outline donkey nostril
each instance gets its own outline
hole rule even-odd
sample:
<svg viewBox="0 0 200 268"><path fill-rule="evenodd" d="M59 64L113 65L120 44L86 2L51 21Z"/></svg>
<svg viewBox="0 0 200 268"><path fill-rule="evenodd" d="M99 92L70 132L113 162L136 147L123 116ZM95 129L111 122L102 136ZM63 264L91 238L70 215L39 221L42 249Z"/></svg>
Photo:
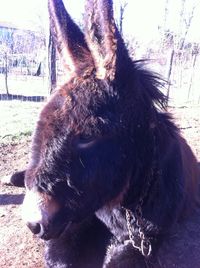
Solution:
<svg viewBox="0 0 200 268"><path fill-rule="evenodd" d="M39 223L27 223L28 228L31 230L33 234L39 234L41 230L41 227Z"/></svg>

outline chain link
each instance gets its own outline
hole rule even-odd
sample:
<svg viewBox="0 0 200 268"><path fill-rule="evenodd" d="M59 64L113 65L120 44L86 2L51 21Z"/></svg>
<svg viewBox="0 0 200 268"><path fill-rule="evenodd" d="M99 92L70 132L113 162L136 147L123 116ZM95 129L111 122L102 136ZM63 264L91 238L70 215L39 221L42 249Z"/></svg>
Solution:
<svg viewBox="0 0 200 268"><path fill-rule="evenodd" d="M129 238L133 247L141 252L141 253L144 257L148 257L151 255L152 249L151 243L149 239L145 236L143 229L143 228L139 222L140 220L136 218L136 225L138 228L139 235L140 241L141 242L136 243L136 236L133 232L131 223L132 213L129 209L125 209L126 215L127 226L129 235Z"/></svg>
<svg viewBox="0 0 200 268"><path fill-rule="evenodd" d="M147 258L151 255L152 251L152 247L150 239L145 235L144 230L145 228L143 218L142 208L145 200L149 193L152 183L155 183L161 175L159 170L157 166L158 162L157 163L158 157L158 149L157 147L155 134L153 132L153 158L151 168L146 183L144 190L139 200L134 213L129 209L125 208L126 219L129 238L133 247L141 252L142 255ZM131 223L131 219L135 219L135 224L138 230L138 234L134 234L133 228ZM151 128L153 129L156 127L154 126ZM156 181L155 179L154 175L155 177L156 175Z"/></svg>
<svg viewBox="0 0 200 268"><path fill-rule="evenodd" d="M141 252L141 253L144 257L148 257L150 256L152 252L152 248L151 244L150 239L145 236L144 230L144 226L142 208L145 199L148 195L153 179L153 170L150 178L147 182L147 184L142 195L139 200L138 205L136 206L134 215L133 217L133 215L132 211L126 208L125 208L127 227L129 235L129 238L133 247ZM139 241L137 245L136 243L137 237L138 236L133 233L132 229L131 220L135 216L136 221L135 223L138 230L140 242Z"/></svg>

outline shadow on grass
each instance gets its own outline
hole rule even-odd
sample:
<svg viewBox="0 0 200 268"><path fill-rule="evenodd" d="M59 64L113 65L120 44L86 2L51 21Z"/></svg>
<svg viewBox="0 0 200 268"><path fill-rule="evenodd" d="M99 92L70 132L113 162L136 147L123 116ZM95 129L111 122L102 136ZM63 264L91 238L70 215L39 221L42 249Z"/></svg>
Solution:
<svg viewBox="0 0 200 268"><path fill-rule="evenodd" d="M0 205L18 205L22 204L24 198L24 194L0 194Z"/></svg>
<svg viewBox="0 0 200 268"><path fill-rule="evenodd" d="M28 101L33 102L42 102L47 100L47 97L45 96L26 96L22 95L10 94L9 95L5 94L0 94L0 101L2 100L4 101L9 100L7 101L14 100Z"/></svg>

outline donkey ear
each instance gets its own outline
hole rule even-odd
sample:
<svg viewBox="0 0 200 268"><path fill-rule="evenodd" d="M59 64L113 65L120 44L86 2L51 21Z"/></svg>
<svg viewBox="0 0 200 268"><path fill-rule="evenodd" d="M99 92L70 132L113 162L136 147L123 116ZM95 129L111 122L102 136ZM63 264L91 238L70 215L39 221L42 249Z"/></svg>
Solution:
<svg viewBox="0 0 200 268"><path fill-rule="evenodd" d="M64 64L65 69L68 73L71 76L78 73L81 70L88 70L88 68L85 68L87 62L87 67L91 61L92 63L92 58L82 32L72 19L66 10L62 0L48 0L48 4L50 21L50 30L55 42L58 51Z"/></svg>
<svg viewBox="0 0 200 268"><path fill-rule="evenodd" d="M86 11L85 13L87 17L85 18L86 22L86 37L87 43L92 54L96 69L96 74L99 79L106 79L113 80L115 76L116 68L117 41L117 36L118 34L113 15L113 5L112 0L88 0L86 6Z"/></svg>

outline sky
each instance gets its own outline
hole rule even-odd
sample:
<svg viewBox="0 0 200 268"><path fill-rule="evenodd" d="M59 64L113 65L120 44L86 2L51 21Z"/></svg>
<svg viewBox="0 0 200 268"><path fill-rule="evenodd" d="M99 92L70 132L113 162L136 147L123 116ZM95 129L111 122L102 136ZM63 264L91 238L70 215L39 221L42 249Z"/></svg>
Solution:
<svg viewBox="0 0 200 268"><path fill-rule="evenodd" d="M164 6L165 0L126 0L128 3L125 14L124 25L124 31L126 35L133 36L145 40L155 39L159 36L158 26L163 24L164 12ZM0 22L2 21L11 22L24 28L33 28L39 24L48 21L46 4L47 6L47 0L0 0ZM190 30L188 36L192 41L200 41L200 33L199 29L200 21L200 0L187 0L187 12L190 13L193 4L195 3L196 7ZM181 0L169 0L169 9L168 26L178 31L178 27L180 18L179 13ZM77 18L80 19L80 15L83 11L84 0L63 0L68 4L68 9L73 18ZM121 0L113 0L117 8L118 5Z"/></svg>
<svg viewBox="0 0 200 268"><path fill-rule="evenodd" d="M33 25L34 25L35 20L37 23L38 19L38 16L44 16L45 12L46 1L44 0L9 0L3 1L5 0L0 0L0 21L7 22L11 22L17 25L21 26L25 28L29 28Z"/></svg>

